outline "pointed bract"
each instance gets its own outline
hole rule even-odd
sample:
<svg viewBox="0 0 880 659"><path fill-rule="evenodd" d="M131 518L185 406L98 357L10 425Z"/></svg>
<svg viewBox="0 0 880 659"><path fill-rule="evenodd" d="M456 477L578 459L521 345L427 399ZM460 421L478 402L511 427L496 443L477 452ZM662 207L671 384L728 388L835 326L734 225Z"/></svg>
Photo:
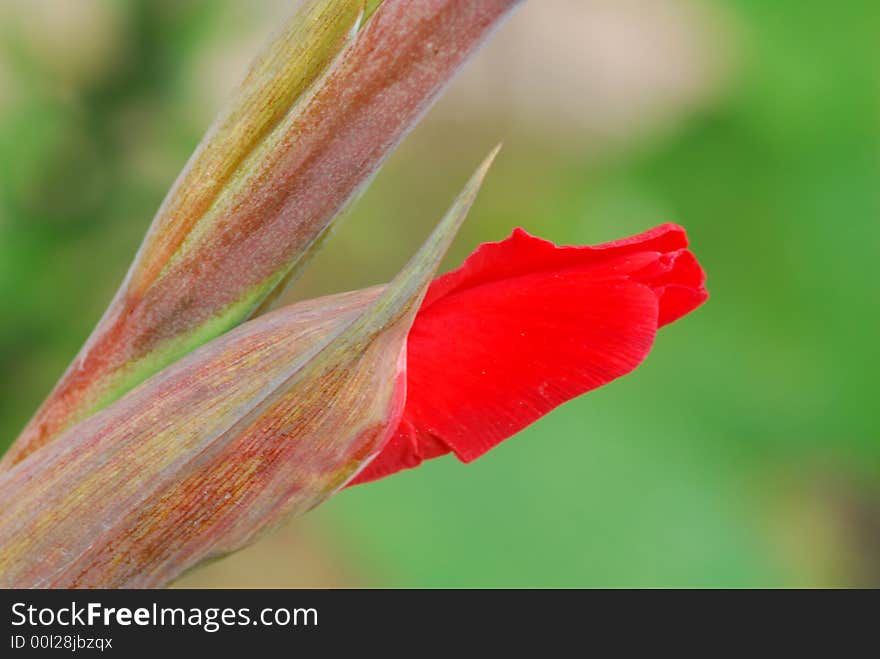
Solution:
<svg viewBox="0 0 880 659"><path fill-rule="evenodd" d="M164 585L202 560L235 550L284 517L309 510L342 487L381 450L399 423L405 401L406 337L427 286L474 199L491 158L480 169L419 252L388 286L300 304L264 316L228 333L158 374L101 412L79 424L0 477L0 498L7 503L0 513L0 587L152 587Z"/></svg>
<svg viewBox="0 0 880 659"><path fill-rule="evenodd" d="M464 61L519 0L385 0L376 11L376 2L333 0L307 0L254 67L230 107L224 111L166 199L125 282L87 343L1 462L6 469L174 361L250 317L300 267L340 211L373 174ZM365 12L374 12L359 31Z"/></svg>

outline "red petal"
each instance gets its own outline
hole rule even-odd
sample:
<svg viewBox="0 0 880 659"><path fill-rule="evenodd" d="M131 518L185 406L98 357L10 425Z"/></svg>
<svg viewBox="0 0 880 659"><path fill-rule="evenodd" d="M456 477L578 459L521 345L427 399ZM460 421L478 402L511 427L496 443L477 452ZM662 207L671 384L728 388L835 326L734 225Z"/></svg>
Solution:
<svg viewBox="0 0 880 659"><path fill-rule="evenodd" d="M699 306L706 298L703 270L688 250L686 232L676 225L665 225L634 237L594 247L560 247L518 229L505 241L483 245L458 268L432 283L408 338L407 404L398 432L353 483L367 482L419 464L422 460L453 452L463 461L471 461L565 401L603 385L635 369L649 352L657 329Z"/></svg>

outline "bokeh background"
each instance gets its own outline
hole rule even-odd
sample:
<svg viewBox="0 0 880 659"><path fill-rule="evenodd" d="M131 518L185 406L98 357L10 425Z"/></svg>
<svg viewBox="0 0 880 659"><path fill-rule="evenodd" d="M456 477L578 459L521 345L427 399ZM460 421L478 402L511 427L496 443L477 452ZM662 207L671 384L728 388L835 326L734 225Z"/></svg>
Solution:
<svg viewBox="0 0 880 659"><path fill-rule="evenodd" d="M502 139L506 147L447 263L453 267L481 241L501 239L516 225L560 243L592 243L621 237L669 220L684 224L707 271L712 299L696 313L662 332L651 356L636 373L562 407L471 466L449 457L348 492L236 555L192 572L181 586L765 586L880 585L880 437L877 420L880 300L876 266L880 236L880 6L873 0L826 3L780 0L529 0L470 65L393 157L288 297L298 298L386 281L405 262L487 150ZM154 211L232 85L291 2L272 0L0 0L0 450L9 444L80 346L121 280Z"/></svg>

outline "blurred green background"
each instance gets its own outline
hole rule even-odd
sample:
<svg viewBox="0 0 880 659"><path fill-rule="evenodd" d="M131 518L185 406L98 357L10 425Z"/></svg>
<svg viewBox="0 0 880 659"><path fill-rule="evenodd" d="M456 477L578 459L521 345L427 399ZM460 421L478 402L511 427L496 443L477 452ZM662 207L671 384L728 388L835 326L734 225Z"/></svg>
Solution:
<svg viewBox="0 0 880 659"><path fill-rule="evenodd" d="M880 585L880 438L876 421L880 295L874 268L880 243L880 6L873 0L827 3L773 0L529 0L479 55L393 157L289 296L294 299L386 281L403 264L488 149L503 138L506 147L446 265L453 267L481 241L501 239L516 225L560 243L591 243L622 237L668 220L685 224L708 275L712 298L704 308L661 333L651 357L635 374L564 406L471 466L445 458L378 483L352 489L243 552L192 573L182 586L762 586ZM250 58L291 3L277 0L0 0L0 450L10 443L91 330L118 285L160 200Z"/></svg>

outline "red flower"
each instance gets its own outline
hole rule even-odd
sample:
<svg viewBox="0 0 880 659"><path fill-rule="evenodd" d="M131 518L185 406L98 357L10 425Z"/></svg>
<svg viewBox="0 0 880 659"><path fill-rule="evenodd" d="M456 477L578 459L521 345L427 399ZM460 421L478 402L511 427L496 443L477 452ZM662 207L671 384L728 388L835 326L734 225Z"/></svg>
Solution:
<svg viewBox="0 0 880 659"><path fill-rule="evenodd" d="M518 230L508 240L482 246L457 270L428 283L473 200L487 161L413 259L389 285L297 303L257 318L202 346L0 475L0 497L9 504L0 509L0 584L9 587L152 587L164 585L204 559L245 546L261 530L318 505L348 483L369 481L449 452L469 462L564 401L632 371L650 351L657 328L691 311L706 299L703 272L686 247L685 231L671 224L627 240L596 247L559 247Z"/></svg>
<svg viewBox="0 0 880 659"><path fill-rule="evenodd" d="M704 272L690 250L684 228L668 223L637 236L596 246L559 246L518 229L504 241L482 245L461 267L433 281L408 336L406 407L400 426L381 452L351 484L375 480L452 451L463 463L473 460L567 400L608 383L636 368L650 352L657 329L694 310L707 299Z"/></svg>

